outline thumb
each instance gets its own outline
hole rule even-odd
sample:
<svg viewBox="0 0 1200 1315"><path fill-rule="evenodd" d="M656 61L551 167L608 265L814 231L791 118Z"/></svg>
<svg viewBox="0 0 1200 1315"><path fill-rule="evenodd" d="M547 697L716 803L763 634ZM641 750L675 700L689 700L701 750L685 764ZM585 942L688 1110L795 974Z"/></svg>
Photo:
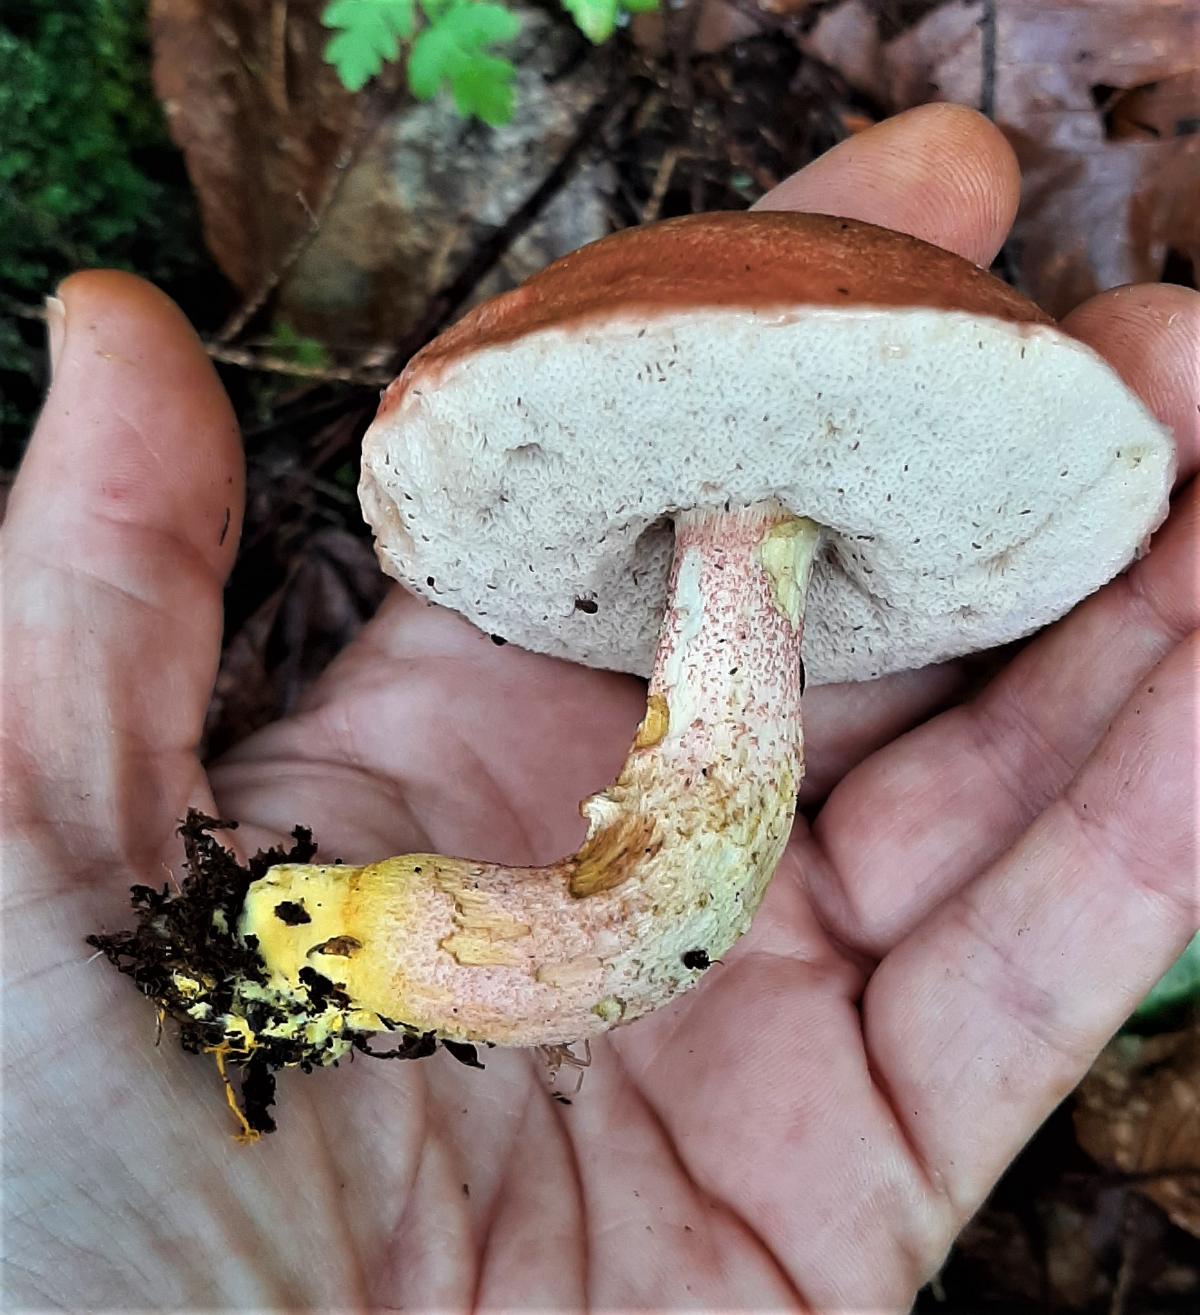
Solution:
<svg viewBox="0 0 1200 1315"><path fill-rule="evenodd" d="M187 804L205 799L196 751L219 655L222 589L235 552L243 503L242 454L233 410L195 333L177 307L158 290L131 275L99 270L71 276L48 304L53 384L10 497L3 533L5 660L0 689L6 719L7 800L21 820L54 827L69 849L116 857L134 866L159 854L172 822Z"/></svg>

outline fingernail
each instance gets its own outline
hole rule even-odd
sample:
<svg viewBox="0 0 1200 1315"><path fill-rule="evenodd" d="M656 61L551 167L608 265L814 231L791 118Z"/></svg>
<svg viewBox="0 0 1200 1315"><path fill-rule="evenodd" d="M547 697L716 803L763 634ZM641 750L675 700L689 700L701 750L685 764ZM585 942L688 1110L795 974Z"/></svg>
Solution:
<svg viewBox="0 0 1200 1315"><path fill-rule="evenodd" d="M52 381L59 360L61 356L66 334L65 305L57 296L47 296L44 303L44 310L47 332L47 347L50 364L50 376Z"/></svg>

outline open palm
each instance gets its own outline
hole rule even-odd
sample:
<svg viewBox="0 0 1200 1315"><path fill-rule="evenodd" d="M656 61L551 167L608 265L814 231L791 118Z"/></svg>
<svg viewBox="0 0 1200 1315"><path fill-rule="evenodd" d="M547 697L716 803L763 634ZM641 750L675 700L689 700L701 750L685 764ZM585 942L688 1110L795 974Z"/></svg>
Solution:
<svg viewBox="0 0 1200 1315"><path fill-rule="evenodd" d="M599 1044L571 1105L554 1101L538 1055L489 1050L482 1075L440 1055L416 1064L367 1061L280 1083L280 1132L249 1149L234 1144L214 1065L155 1042L153 1011L81 944L85 932L123 922L122 890L179 861L173 826L189 805L240 819L242 848L275 842L298 821L313 826L324 855L353 862L415 849L541 864L573 849L583 831L574 806L617 771L642 710L638 683L495 645L457 617L398 593L290 716L204 771L194 754L218 656L220 589L233 552L241 491L240 455L230 409L178 311L127 276L89 275L70 281L55 383L4 524L4 867L10 1293L24 1306L376 1309L904 1309L1005 1165L1194 930L1195 496L1184 487L1150 557L1026 648L974 698L927 719L958 692L963 674L952 667L809 694L807 810L749 937L685 999ZM776 190L770 204L850 215L905 229L986 263L1002 239L1017 199L1014 166L1000 135L969 112L933 106L861 135ZM1108 294L1079 309L1068 326L1113 361L1180 439L1181 479L1196 457L1200 298L1163 287Z"/></svg>

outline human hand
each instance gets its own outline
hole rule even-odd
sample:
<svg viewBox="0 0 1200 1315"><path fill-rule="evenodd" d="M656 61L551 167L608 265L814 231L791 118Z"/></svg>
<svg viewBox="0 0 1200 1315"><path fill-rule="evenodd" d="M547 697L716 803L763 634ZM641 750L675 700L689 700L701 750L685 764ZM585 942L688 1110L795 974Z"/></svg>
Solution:
<svg viewBox="0 0 1200 1315"><path fill-rule="evenodd" d="M241 819L244 848L277 842L297 821L313 826L325 854L354 862L415 849L541 864L572 850L580 836L574 805L617 771L643 708L638 683L492 644L461 619L398 593L289 716L204 770L195 752L218 660L222 585L235 550L243 489L235 419L194 335L166 299L128 276L89 273L67 281L54 386L11 499L3 536L4 877L10 1298L25 1306L377 1309L544 1308L903 1309L1008 1162L1195 930L1195 491L1189 481L1200 456L1200 296L1170 287L1126 289L1090 300L1066 325L1110 360L1179 438L1180 492L1150 556L1026 647L975 698L925 721L961 687L956 665L807 696L808 809L748 938L685 999L600 1043L573 1106L553 1102L536 1055L491 1050L479 1075L440 1055L417 1064L358 1062L306 1078L281 1078L281 1130L250 1149L235 1145L212 1063L160 1045L147 1004L82 945L85 933L124 922L127 886L158 883L179 857L174 828L189 806ZM1017 204L1016 164L998 132L971 112L935 105L859 135L778 188L766 204L844 214L911 232L986 264L1000 245Z"/></svg>

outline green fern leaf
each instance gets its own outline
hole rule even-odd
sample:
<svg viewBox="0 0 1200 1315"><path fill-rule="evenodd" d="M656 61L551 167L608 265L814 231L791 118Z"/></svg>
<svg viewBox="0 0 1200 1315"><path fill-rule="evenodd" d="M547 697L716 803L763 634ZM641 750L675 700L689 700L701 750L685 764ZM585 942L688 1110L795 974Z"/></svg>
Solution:
<svg viewBox="0 0 1200 1315"><path fill-rule="evenodd" d="M514 66L507 60L488 52L488 47L511 40L519 32L519 19L503 6L482 0L421 0L430 24L416 37L408 59L409 87L416 98L428 101L448 86L458 111L465 116L474 115L493 127L511 120L514 106Z"/></svg>
<svg viewBox="0 0 1200 1315"><path fill-rule="evenodd" d="M321 22L329 29L339 29L326 46L323 58L337 70L341 82L349 91L356 92L381 70L384 63L396 59L399 53L399 42L411 36L414 23L414 0L334 0L323 12Z"/></svg>

